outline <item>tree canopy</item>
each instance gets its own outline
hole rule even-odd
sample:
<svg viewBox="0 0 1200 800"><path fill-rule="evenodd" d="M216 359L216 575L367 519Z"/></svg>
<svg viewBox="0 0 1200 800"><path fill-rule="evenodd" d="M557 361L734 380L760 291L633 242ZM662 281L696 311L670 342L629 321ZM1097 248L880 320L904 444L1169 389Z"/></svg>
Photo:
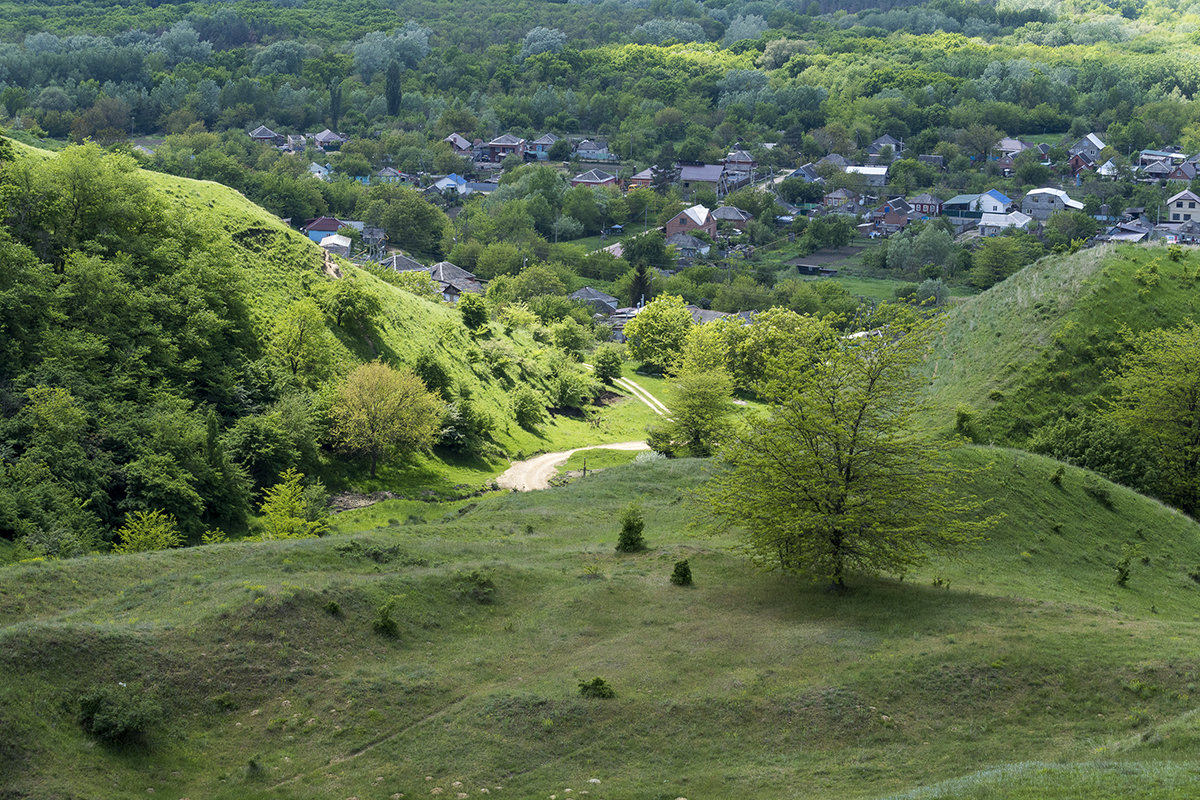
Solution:
<svg viewBox="0 0 1200 800"><path fill-rule="evenodd" d="M911 317L868 334L845 338L829 325L810 348L781 354L770 362L761 392L770 405L769 411L742 424L719 453L723 469L701 488L699 496L719 527L744 529L744 546L759 565L804 574L843 590L852 572L902 574L932 549L960 545L979 536L992 521L979 515L977 501L954 493L954 473L942 459L944 445L923 437L913 429L920 383L916 370L930 347L932 324Z"/></svg>

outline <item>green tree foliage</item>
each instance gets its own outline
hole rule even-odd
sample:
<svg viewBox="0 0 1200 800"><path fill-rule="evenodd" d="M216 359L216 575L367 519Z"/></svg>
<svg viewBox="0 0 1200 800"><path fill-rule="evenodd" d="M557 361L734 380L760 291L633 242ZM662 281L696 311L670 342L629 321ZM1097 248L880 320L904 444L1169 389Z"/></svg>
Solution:
<svg viewBox="0 0 1200 800"><path fill-rule="evenodd" d="M770 362L762 396L770 403L770 412L741 426L720 453L725 469L701 487L700 497L720 527L742 528L746 547L761 566L807 574L843 590L851 573L902 572L921 559L928 549L955 546L977 537L988 525L971 516L979 504L954 494L955 474L940 460L944 445L922 438L913 430L921 382L917 370L929 349L932 330L930 322L909 321L885 327L878 334L845 339L829 326L811 348L786 353Z"/></svg>
<svg viewBox="0 0 1200 800"><path fill-rule="evenodd" d="M383 308L378 295L366 287L362 281L354 278L344 278L327 285L327 290L321 299L327 313L334 318L336 325L340 327L352 325L361 328L368 327Z"/></svg>
<svg viewBox="0 0 1200 800"><path fill-rule="evenodd" d="M669 419L649 429L647 441L654 450L671 455L705 457L709 456L728 429L728 419L733 409L731 399L733 383L729 375L720 368L706 370L684 369L672 378L669 405L671 414Z"/></svg>
<svg viewBox="0 0 1200 800"><path fill-rule="evenodd" d="M333 338L326 327L323 315L312 298L295 302L275 319L270 339L270 353L278 363L303 382L312 385L326 377L332 368L334 360Z"/></svg>
<svg viewBox="0 0 1200 800"><path fill-rule="evenodd" d="M459 297L458 308L465 326L472 331L482 330L486 327L488 319L488 307L483 297L470 293L465 293Z"/></svg>
<svg viewBox="0 0 1200 800"><path fill-rule="evenodd" d="M639 552L647 549L644 537L644 516L640 505L635 500L623 509L620 516L621 529L619 535L616 551L626 553Z"/></svg>
<svg viewBox="0 0 1200 800"><path fill-rule="evenodd" d="M150 511L139 511L131 513L126 519L125 525L117 531L118 541L113 550L118 553L132 553L166 549L180 546L184 540L178 529L178 523L174 517L157 509Z"/></svg>
<svg viewBox="0 0 1200 800"><path fill-rule="evenodd" d="M523 428L532 429L545 420L546 402L539 392L526 384L522 384L514 389L510 396L510 405L515 421Z"/></svg>
<svg viewBox="0 0 1200 800"><path fill-rule="evenodd" d="M616 378L620 378L625 356L625 349L621 344L614 342L607 342L597 347L591 359L596 378L605 384L611 384Z"/></svg>
<svg viewBox="0 0 1200 800"><path fill-rule="evenodd" d="M302 483L304 476L292 468L279 475L279 482L266 490L260 509L262 526L258 538L262 540L274 540L310 538L322 535L328 530L327 517L323 509L314 509Z"/></svg>
<svg viewBox="0 0 1200 800"><path fill-rule="evenodd" d="M984 289L1002 281L1020 269L1043 255L1045 250L1035 237L1029 234L1020 234L990 237L982 243L972 256L972 268L970 278L972 285Z"/></svg>
<svg viewBox="0 0 1200 800"><path fill-rule="evenodd" d="M664 370L670 367L681 352L693 320L682 298L678 296L665 295L657 298L646 306L641 312L626 324L624 331L628 344L628 350L632 358L653 369Z"/></svg>
<svg viewBox="0 0 1200 800"><path fill-rule="evenodd" d="M442 405L438 397L430 392L415 374L407 370L398 371L381 362L370 362L354 369L339 388L330 411L332 436L338 447L346 452L367 457L371 476L375 477L378 463L398 454L409 454L428 449L435 441L440 428Z"/></svg>
<svg viewBox="0 0 1200 800"><path fill-rule="evenodd" d="M1192 320L1175 328L1153 330L1133 338L1131 350L1123 357L1112 382L1116 395L1105 416L1148 451L1157 478L1152 489L1156 495L1193 515L1200 509L1200 372L1195 368L1200 362L1200 327Z"/></svg>
<svg viewBox="0 0 1200 800"><path fill-rule="evenodd" d="M1097 232L1099 224L1093 217L1086 213L1079 211L1060 211L1051 215L1044 225L1044 233L1047 242L1057 253L1071 248L1073 244L1085 242Z"/></svg>

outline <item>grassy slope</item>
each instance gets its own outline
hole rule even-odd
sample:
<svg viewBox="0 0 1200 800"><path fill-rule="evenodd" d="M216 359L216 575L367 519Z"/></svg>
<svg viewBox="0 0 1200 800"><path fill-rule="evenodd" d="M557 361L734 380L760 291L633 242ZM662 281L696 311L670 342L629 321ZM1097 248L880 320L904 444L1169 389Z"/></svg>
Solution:
<svg viewBox="0 0 1200 800"><path fill-rule="evenodd" d="M1121 330L1126 327L1134 331L1174 325L1200 313L1200 294L1196 293L1200 256L1190 247L1180 263L1168 260L1165 248L1131 246L1113 247L1103 246L1069 256L1044 258L994 287L953 307L930 366L934 424L942 428L953 423L956 408L963 405L983 414L978 426L983 441L1020 443L1037 427L1067 410L1091 407L1097 398L1105 370L1114 368L1123 349Z"/></svg>
<svg viewBox="0 0 1200 800"><path fill-rule="evenodd" d="M101 557L0 569L0 786L39 797L142 797L146 791L213 798L429 796L432 788L524 798L589 789L594 797L875 797L933 784L938 797L1006 797L993 773L938 784L978 770L1020 762L1080 762L1069 768L1013 767L1035 786L1026 796L1065 796L1071 786L1106 780L1093 758L1115 761L1125 796L1168 797L1179 780L1195 791L1196 601L1200 586L1188 575L1200 565L1197 525L1153 502L1068 467L1060 489L1049 482L1055 463L1012 451L971 448L956 456L972 471L968 484L1008 516L989 542L960 557L937 559L902 582L860 580L853 596L836 598L798 579L752 571L729 547L733 540L695 536L683 496L705 468L692 460L613 467L561 490L421 508L424 519L401 524L417 506L397 500L339 518L342 535L299 543L233 544L130 557ZM112 750L90 744L73 720L73 701L86 686L117 681L149 687L167 713L145 749ZM615 555L616 511L635 496L646 507L649 553ZM1116 587L1111 562L1126 540L1140 541L1149 563L1135 562L1128 589ZM463 574L475 568L495 575L498 602L481 606L463 595ZM400 635L393 641L371 631L379 604L395 596ZM584 700L575 685L602 675L618 691L615 701ZM690 558L698 585L681 590L667 582L674 560ZM1109 491L1111 511L1085 490L1090 484ZM1169 768L1139 761L1176 758Z"/></svg>
<svg viewBox="0 0 1200 800"><path fill-rule="evenodd" d="M460 315L452 307L419 299L343 262L343 273L367 284L382 299L383 311L370 333L329 326L337 339L339 370L346 373L357 364L380 356L394 364L412 364L427 347L435 351L456 385L464 386L500 424L495 434L497 450L518 456L582 445L640 437L653 415L642 403L622 401L605 409L593 423L572 416L555 416L534 432L505 422L509 418L508 391L520 381L539 382L537 365L548 352L546 347L533 341L527 329L506 333L497 326L484 338L509 346L518 358L505 374L495 374L482 356L483 339L471 335L462 324ZM261 337L268 336L274 318L285 306L310 294L331 280L323 274L321 251L314 243L235 191L216 183L142 172L175 211L204 224L214 224L228 238L220 245L243 270L253 324ZM349 479L365 488L453 490L455 486L477 487L507 467L509 461L497 455L487 459L460 460L444 454L445 458L419 458L410 463L385 466L379 482L371 482L365 474L352 473ZM26 157L51 158L53 154L17 143L18 150ZM337 484L342 478L330 474L326 481Z"/></svg>

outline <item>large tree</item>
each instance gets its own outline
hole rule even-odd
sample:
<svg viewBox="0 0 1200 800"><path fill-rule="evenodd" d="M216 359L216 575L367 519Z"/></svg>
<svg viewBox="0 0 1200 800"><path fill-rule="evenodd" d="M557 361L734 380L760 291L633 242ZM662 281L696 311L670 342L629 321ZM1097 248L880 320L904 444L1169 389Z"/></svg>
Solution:
<svg viewBox="0 0 1200 800"><path fill-rule="evenodd" d="M664 370L671 366L681 352L693 322L692 317L681 296L665 295L657 298L643 308L641 312L626 324L623 331L628 343L628 349L631 357L652 368Z"/></svg>
<svg viewBox="0 0 1200 800"><path fill-rule="evenodd" d="M330 412L333 421L332 436L342 450L369 458L371 477L375 476L378 462L398 453L410 453L429 448L438 436L442 407L440 399L430 392L416 375L408 370L398 371L380 362L372 362L360 366L350 373L338 391Z"/></svg>
<svg viewBox="0 0 1200 800"><path fill-rule="evenodd" d="M921 384L917 369L930 347L931 323L910 318L864 335L846 339L830 325L808 348L784 352L772 361L761 390L771 409L740 426L719 452L725 468L702 487L699 494L720 528L742 529L746 547L760 565L806 574L843 591L850 573L903 573L929 549L962 543L977 536L990 522L972 514L979 504L952 491L954 472L942 459L942 446L917 434L913 425Z"/></svg>

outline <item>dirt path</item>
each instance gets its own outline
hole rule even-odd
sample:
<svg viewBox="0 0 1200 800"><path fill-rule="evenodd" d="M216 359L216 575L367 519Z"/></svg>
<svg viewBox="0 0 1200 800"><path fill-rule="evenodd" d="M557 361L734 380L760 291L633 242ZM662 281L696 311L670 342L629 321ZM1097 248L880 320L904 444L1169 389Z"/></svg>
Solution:
<svg viewBox="0 0 1200 800"><path fill-rule="evenodd" d="M511 467L497 478L497 483L501 488L519 491L529 491L549 488L549 481L557 473L557 467L563 463L574 453L586 450L605 449L633 451L650 449L645 441L634 441L577 448L567 451L544 454L528 460L513 463Z"/></svg>
<svg viewBox="0 0 1200 800"><path fill-rule="evenodd" d="M628 392L636 399L647 405L653 411L661 416L669 413L669 409L648 391L630 379L624 378L616 378L613 382L616 386ZM585 363L581 366L594 371L593 365Z"/></svg>

